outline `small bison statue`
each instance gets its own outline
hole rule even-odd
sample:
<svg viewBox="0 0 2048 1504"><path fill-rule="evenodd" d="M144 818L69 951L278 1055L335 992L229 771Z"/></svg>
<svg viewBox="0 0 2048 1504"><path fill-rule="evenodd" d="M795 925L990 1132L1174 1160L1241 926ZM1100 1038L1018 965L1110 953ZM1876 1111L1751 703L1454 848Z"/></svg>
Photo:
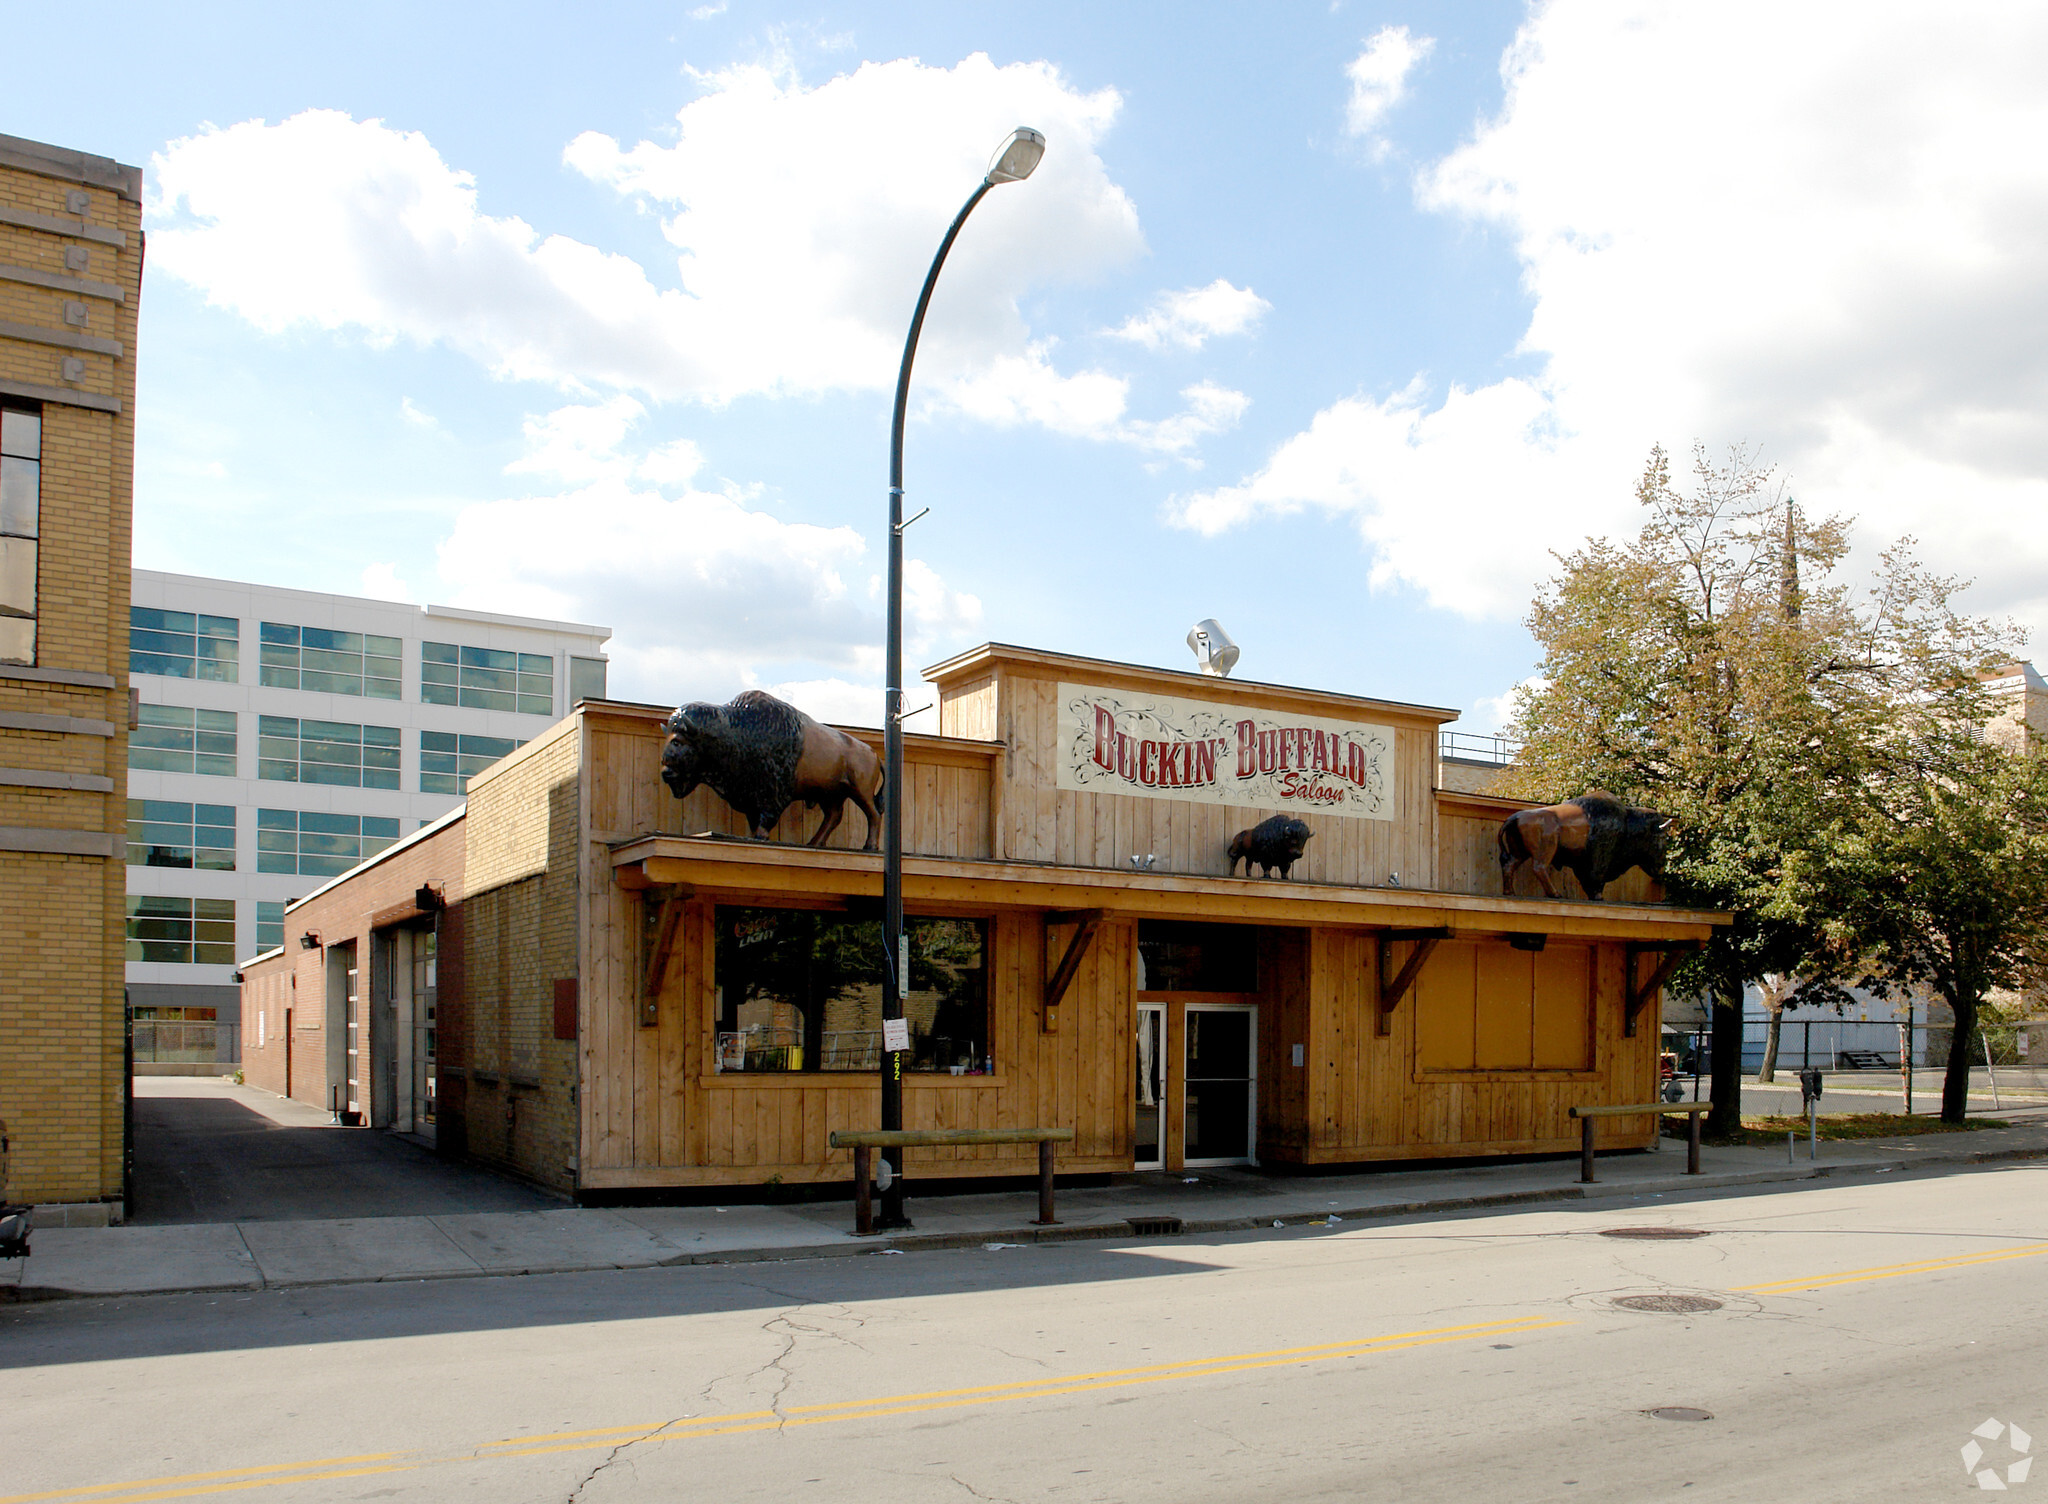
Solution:
<svg viewBox="0 0 2048 1504"><path fill-rule="evenodd" d="M662 778L679 800L705 784L747 820L752 836L765 841L788 807L799 800L826 813L809 846L822 846L841 823L845 801L851 799L864 811L867 823L865 850L874 851L879 841L883 775L879 757L863 741L820 723L790 704L763 692L750 689L723 706L698 701L678 708L665 723L669 734L662 754Z"/></svg>
<svg viewBox="0 0 2048 1504"><path fill-rule="evenodd" d="M1523 873L1533 875L1550 898L1560 897L1555 868L1573 872L1589 900L1600 900L1606 885L1636 866L1654 880L1663 877L1670 817L1649 810L1628 806L1610 794L1596 790L1560 804L1518 811L1503 823L1496 841L1504 895L1514 896Z"/></svg>
<svg viewBox="0 0 2048 1504"><path fill-rule="evenodd" d="M1235 876L1239 860L1244 861L1244 875L1249 877L1254 863L1260 867L1262 876L1269 876L1276 869L1283 880L1288 879L1292 865L1302 857L1306 845L1313 833L1304 821L1284 815L1274 815L1256 826L1236 834L1229 845L1230 873Z"/></svg>

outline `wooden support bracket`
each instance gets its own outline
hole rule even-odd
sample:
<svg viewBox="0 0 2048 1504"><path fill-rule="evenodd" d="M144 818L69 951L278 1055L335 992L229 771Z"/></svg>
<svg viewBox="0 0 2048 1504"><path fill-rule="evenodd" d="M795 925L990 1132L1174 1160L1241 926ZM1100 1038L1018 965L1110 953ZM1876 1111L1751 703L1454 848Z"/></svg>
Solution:
<svg viewBox="0 0 2048 1504"><path fill-rule="evenodd" d="M1446 927L1390 928L1379 932L1378 961L1378 1001L1377 1034L1382 1037L1390 1035L1392 1014L1403 996L1413 985L1422 967L1437 944L1451 937L1452 931ZM1391 945L1400 941L1413 941L1415 947L1398 974L1390 981L1388 975Z"/></svg>
<svg viewBox="0 0 2048 1504"><path fill-rule="evenodd" d="M1072 983L1098 929L1106 916L1106 910L1053 911L1046 916L1048 926L1074 924L1077 929L1053 974L1046 983L1041 1018L1043 1033L1057 1033L1059 1006Z"/></svg>
<svg viewBox="0 0 2048 1504"><path fill-rule="evenodd" d="M643 1027L655 1026L659 1022L658 1002L686 901L694 892L688 886L676 885L668 890L664 899L656 933L649 952L642 990L640 1021ZM643 902L651 901L656 895L648 889Z"/></svg>
<svg viewBox="0 0 2048 1504"><path fill-rule="evenodd" d="M1626 998L1625 1037L1636 1037L1638 1014L1660 990L1687 955L1700 949L1701 942L1694 940L1663 942L1630 942L1626 948ZM1662 958L1649 978L1638 985L1636 977L1638 955L1659 954Z"/></svg>

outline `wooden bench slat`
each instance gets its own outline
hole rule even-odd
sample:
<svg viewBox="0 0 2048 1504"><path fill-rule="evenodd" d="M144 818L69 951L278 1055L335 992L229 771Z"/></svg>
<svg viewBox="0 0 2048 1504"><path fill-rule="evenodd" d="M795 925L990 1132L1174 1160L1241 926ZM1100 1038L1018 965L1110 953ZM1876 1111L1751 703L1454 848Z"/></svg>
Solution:
<svg viewBox="0 0 2048 1504"><path fill-rule="evenodd" d="M1050 1142L1066 1143L1075 1140L1075 1130L1071 1128L1034 1128L1027 1129L853 1130L833 1130L828 1137L829 1148L838 1149L861 1147L933 1147Z"/></svg>
<svg viewBox="0 0 2048 1504"><path fill-rule="evenodd" d="M1637 1105L1574 1107L1569 1110L1569 1116L1580 1119L1595 1117L1629 1116L1651 1114L1693 1114L1711 1111L1714 1105L1711 1101L1696 1102L1660 1103Z"/></svg>

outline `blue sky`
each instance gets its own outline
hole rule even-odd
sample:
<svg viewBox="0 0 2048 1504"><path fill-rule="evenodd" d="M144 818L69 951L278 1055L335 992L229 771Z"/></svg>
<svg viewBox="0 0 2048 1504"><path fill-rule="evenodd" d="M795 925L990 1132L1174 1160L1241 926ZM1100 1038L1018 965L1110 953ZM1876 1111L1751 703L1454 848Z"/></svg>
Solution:
<svg viewBox="0 0 2048 1504"><path fill-rule="evenodd" d="M1858 513L1864 554L1911 533L1938 566L1978 580L1969 605L2044 626L2048 177L2041 158L2048 21L2022 7L1522 6L783 6L728 6L146 7L129 14L115 73L82 90L60 67L14 75L0 129L142 164L153 196L139 354L136 562L146 567L573 618L615 626L613 692L667 703L769 686L834 719L877 719L888 404L903 327L936 239L1010 125L1034 124L1051 138L1040 174L991 195L964 232L927 327L908 443L912 615L917 664L988 638L1181 667L1188 624L1215 615L1244 647L1238 674L1462 708L1480 732L1534 656L1519 619L1554 550L1633 523L1630 488L1650 445L1753 445L1809 507ZM62 56L67 23L37 12L11 23L24 55Z"/></svg>

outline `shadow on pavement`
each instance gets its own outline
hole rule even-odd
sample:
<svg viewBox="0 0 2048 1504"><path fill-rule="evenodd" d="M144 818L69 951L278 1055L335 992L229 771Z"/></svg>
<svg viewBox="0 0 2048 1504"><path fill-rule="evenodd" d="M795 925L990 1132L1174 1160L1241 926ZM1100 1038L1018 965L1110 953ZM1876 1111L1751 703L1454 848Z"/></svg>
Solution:
<svg viewBox="0 0 2048 1504"><path fill-rule="evenodd" d="M1027 1248L599 1271L505 1279L445 1279L0 1306L0 1371L64 1364L489 1331L508 1331L906 1298L929 1299L1027 1287L1056 1291L1063 1286L1209 1272L1218 1266L1163 1252L1080 1243Z"/></svg>
<svg viewBox="0 0 2048 1504"><path fill-rule="evenodd" d="M328 1219L534 1210L563 1204L546 1193L479 1168L445 1161L425 1147L384 1131L335 1126L317 1109L229 1083L189 1078L139 1078L135 1100L135 1196L128 1220L137 1225Z"/></svg>

